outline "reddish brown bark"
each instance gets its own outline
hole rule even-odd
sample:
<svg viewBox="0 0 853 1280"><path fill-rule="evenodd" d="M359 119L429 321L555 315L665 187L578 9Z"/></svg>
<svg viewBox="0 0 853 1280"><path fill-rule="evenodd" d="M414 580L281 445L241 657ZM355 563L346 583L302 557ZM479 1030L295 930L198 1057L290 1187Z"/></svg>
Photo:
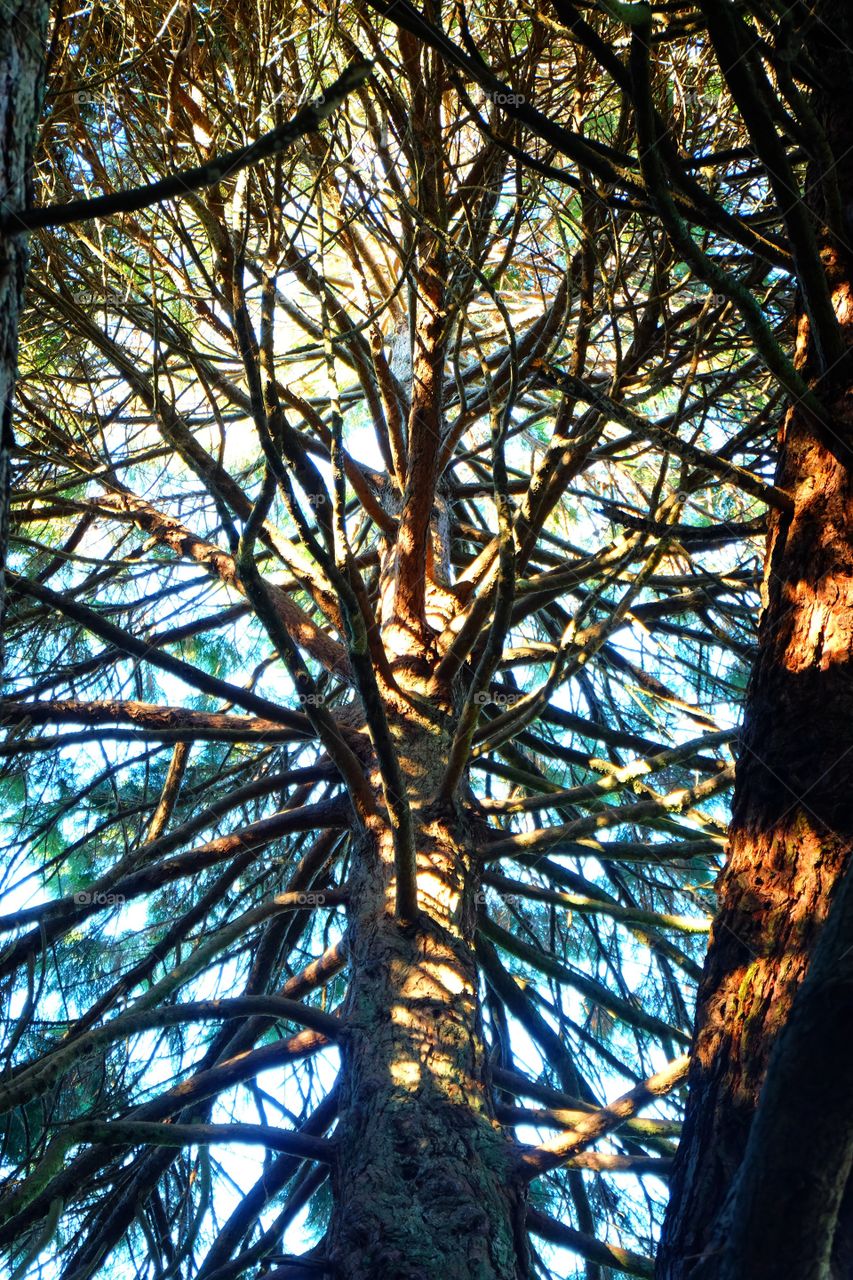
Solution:
<svg viewBox="0 0 853 1280"><path fill-rule="evenodd" d="M672 1187L672 1204L661 1259L662 1277L685 1277L707 1242L713 1221L741 1161L771 1049L808 963L849 849L853 826L849 789L853 760L853 700L847 674L853 630L853 496L848 468L834 457L799 413L792 412L785 423L779 481L796 499L793 519L775 517L767 556L767 607L762 623L760 653L752 679L738 771L728 862L720 886L720 904L700 991L688 1113Z"/></svg>
<svg viewBox="0 0 853 1280"><path fill-rule="evenodd" d="M182 707L115 699L94 701L63 699L30 702L5 699L0 701L0 722L5 728L50 723L69 723L91 725L102 725L111 723L130 724L155 732L185 734L191 740L217 739L243 741L289 741L298 736L299 730L262 718L192 710Z"/></svg>
<svg viewBox="0 0 853 1280"><path fill-rule="evenodd" d="M685 1128L671 1184L671 1200L658 1262L660 1280L683 1280L692 1275L714 1275L715 1225L742 1161L770 1056L805 974L847 860L853 836L853 690L849 677L853 642L853 400L848 369L842 364L817 384L829 412L822 426L796 405L788 411L780 432L776 484L793 498L793 514L772 513L767 548L758 656L750 681L737 775L728 860L719 885L719 906L699 994ZM853 342L852 270L847 250L826 233L822 258L847 347ZM840 89L817 104L838 163L837 176L843 194L853 194L849 149L849 100ZM845 15L837 4L826 4L817 47L828 81L844 79L848 59L835 40ZM831 1275L839 1280L853 1274L853 1237L845 1223L850 1214L842 1208ZM805 374L814 373L807 318L799 316L797 360ZM820 175L813 175L813 211L821 216Z"/></svg>
<svg viewBox="0 0 853 1280"><path fill-rule="evenodd" d="M416 660L425 636L426 579L430 552L430 528L434 513L443 420L444 359L447 336L447 277L449 266L446 242L445 158L441 144L441 100L444 72L438 59L402 30L399 39L411 87L413 143L419 172L420 200L426 217L418 229L414 273L417 298L408 435L408 461L393 569L393 623L385 630L393 653L409 661Z"/></svg>
<svg viewBox="0 0 853 1280"><path fill-rule="evenodd" d="M853 1056L850 1052L850 1027L853 1020L853 881L849 868L833 897L832 906L788 1018L771 1053L759 1103L733 1193L728 1197L702 1277L718 1280L775 1280L782 1275L796 1276L798 1280L825 1280L850 1276L849 1207L842 1206L853 1163Z"/></svg>

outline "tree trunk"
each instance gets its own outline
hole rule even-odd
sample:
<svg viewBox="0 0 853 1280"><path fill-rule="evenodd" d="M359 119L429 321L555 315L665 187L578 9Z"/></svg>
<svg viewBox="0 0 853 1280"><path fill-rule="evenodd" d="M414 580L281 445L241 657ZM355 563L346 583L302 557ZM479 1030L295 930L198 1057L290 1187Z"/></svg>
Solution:
<svg viewBox="0 0 853 1280"><path fill-rule="evenodd" d="M719 907L699 992L686 1121L671 1184L671 1199L658 1261L659 1280L681 1280L694 1274L716 1274L711 1255L700 1265L702 1254L714 1250L714 1227L742 1161L772 1049L806 971L848 857L853 829L850 785L853 774L853 686L849 677L853 634L853 403L846 361L817 386L829 411L829 429L815 422L795 404L788 412L780 432L776 483L793 498L793 514L773 513L767 547L758 655L749 686L736 783L728 860L719 885ZM832 150L843 210L853 210L853 172L850 159L849 58L841 35L850 22L834 0L810 34L814 63L821 66L827 87L813 104ZM848 248L825 234L822 256L847 345L853 340L853 272ZM853 1277L853 1249L841 1242L847 1228L837 1233L832 1277ZM812 360L807 317L799 314L796 359L807 375ZM822 174L811 174L812 210L823 221Z"/></svg>
<svg viewBox="0 0 853 1280"><path fill-rule="evenodd" d="M796 1276L798 1280L826 1280L830 1275L850 1276L850 1254L836 1231L853 1160L853 1056L850 1052L850 1028L853 1018L853 879L849 865L786 1023L773 1050L741 1167L723 1212L702 1276L715 1280L773 1280L782 1275Z"/></svg>
<svg viewBox="0 0 853 1280"><path fill-rule="evenodd" d="M849 793L853 751L853 693L847 672L853 620L853 531L850 476L795 410L788 414L778 483L797 497L793 519L775 521L767 559L766 586L769 601L762 621L760 653L752 680L738 770L729 857L720 888L720 903L699 995L687 1116L671 1188L671 1205L662 1246L660 1275L668 1280L685 1277L700 1254L742 1158L771 1049L807 967L834 888L845 865L853 827Z"/></svg>
<svg viewBox="0 0 853 1280"><path fill-rule="evenodd" d="M428 807L446 764L450 739L445 728L411 726L400 746L402 770L412 784L411 801L417 817L419 919L411 926L394 917L394 855L389 831L380 828L363 836L354 850L349 908L350 989L345 1014L349 1030L343 1046L338 1157L333 1173L334 1207L329 1239L331 1256L344 1280L373 1280L380 1275L402 1280L515 1280L526 1275L522 1192L514 1176L511 1148L493 1115L482 1032L476 961L473 948L478 880L472 854L475 834L454 811Z"/></svg>
<svg viewBox="0 0 853 1280"><path fill-rule="evenodd" d="M0 19L0 173L0 207L4 216L26 207L33 144L40 110L44 55L44 43L48 13L48 3L19 0L17 4L4 4ZM18 324L26 266L26 237L6 234L0 227L0 636L5 608L5 568L8 550L11 451L13 444L11 418L12 398L17 368ZM3 666L3 647L0 639L0 672Z"/></svg>

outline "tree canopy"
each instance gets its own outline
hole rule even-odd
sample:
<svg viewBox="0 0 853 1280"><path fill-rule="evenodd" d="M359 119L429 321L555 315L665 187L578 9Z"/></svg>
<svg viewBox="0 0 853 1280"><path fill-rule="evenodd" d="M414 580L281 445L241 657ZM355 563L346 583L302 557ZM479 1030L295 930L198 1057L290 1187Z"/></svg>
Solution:
<svg viewBox="0 0 853 1280"><path fill-rule="evenodd" d="M336 1274L342 1118L353 1106L352 1015L375 982L365 924L366 831L392 867L388 905L405 932L430 919L470 942L472 1020L489 1084L490 1124L513 1154L530 1276L651 1275L682 1118L694 1006L723 857L743 695L755 656L765 535L792 504L775 473L779 422L790 399L822 413L795 346L802 306L823 368L842 351L812 222L783 203L785 183L805 188L822 156L807 104L819 68L781 7L755 3L745 91L723 60L726 35L690 4L406 5L110 3L53 13L35 192L38 207L106 199L33 230L17 392L3 719L3 1175L0 1236L16 1275L238 1278L278 1265L281 1276ZM467 988L436 941L435 988L416 992L419 1044ZM280 143L242 168L221 160L276 130ZM169 196L126 207L112 196L167 178ZM430 1072L452 1074L451 1033L435 1030ZM399 1165L418 1183L419 1132ZM389 1061L398 1092L417 1064ZM443 853L449 829L463 851L452 867ZM410 1258L397 1275L433 1275Z"/></svg>

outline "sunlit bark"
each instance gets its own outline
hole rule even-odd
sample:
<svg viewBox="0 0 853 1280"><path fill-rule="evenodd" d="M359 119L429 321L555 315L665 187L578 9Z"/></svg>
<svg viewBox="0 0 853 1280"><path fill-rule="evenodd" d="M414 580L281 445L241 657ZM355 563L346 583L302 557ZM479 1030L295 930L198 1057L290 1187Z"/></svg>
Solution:
<svg viewBox="0 0 853 1280"><path fill-rule="evenodd" d="M522 1183L516 1176L512 1151L494 1115L473 944L477 915L476 831L456 812L429 807L447 757L447 730L412 727L409 752L400 749L418 825L419 916L414 924L403 923L394 915L393 850L387 830L369 833L355 844L349 908L349 950L352 978L344 1012L348 1029L343 1049L339 1131L341 1153L333 1174L335 1205L329 1235L330 1253L346 1280L368 1280L382 1274L406 1279L511 1280L527 1275Z"/></svg>
<svg viewBox="0 0 853 1280"><path fill-rule="evenodd" d="M798 367L819 386L827 408L819 420L796 404L787 411L779 433L779 456L775 484L794 499L792 515L773 512L768 539L758 653L748 692L735 791L729 856L719 887L720 902L699 994L688 1106L659 1261L659 1275L667 1280L720 1274L726 1233L716 1225L742 1160L773 1047L788 1018L849 857L853 827L850 786L853 775L853 706L849 675L853 641L853 418L848 357L821 375L806 315L798 314ZM849 75L849 19L842 5L826 3L808 38L826 80L812 103L836 162L830 171L814 165L808 205L822 230L821 255L834 308L847 349L853 342L853 259L840 228L827 229L831 214L827 193L836 183L845 210L853 199L849 101L843 89ZM844 1280L853 1269L853 1236L846 1209L838 1226L831 1276ZM796 1276L821 1275L822 1231L814 1218L811 1247L785 1260ZM756 1253L743 1275L775 1275L780 1259L768 1241L769 1270L757 1269Z"/></svg>

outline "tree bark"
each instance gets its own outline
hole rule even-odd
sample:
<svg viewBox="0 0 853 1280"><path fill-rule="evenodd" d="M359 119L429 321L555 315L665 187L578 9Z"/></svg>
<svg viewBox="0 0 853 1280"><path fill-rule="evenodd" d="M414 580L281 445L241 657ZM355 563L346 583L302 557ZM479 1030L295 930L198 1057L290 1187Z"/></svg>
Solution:
<svg viewBox="0 0 853 1280"><path fill-rule="evenodd" d="M701 1274L715 1280L772 1280L781 1275L794 1275L800 1280L825 1280L850 1274L850 1254L836 1231L853 1158L853 1056L850 1052L850 1028L853 1009L853 879L848 866L804 981L794 1000L791 1013L771 1055L766 1078L744 1158L715 1235L714 1248Z"/></svg>
<svg viewBox="0 0 853 1280"><path fill-rule="evenodd" d="M658 1260L658 1280L684 1280L688 1276L722 1275L715 1227L742 1163L771 1054L811 960L835 890L847 864L853 830L850 784L853 773L853 687L849 678L853 635L853 404L848 357L817 384L828 410L827 424L817 423L796 404L788 410L780 432L776 484L793 498L793 514L772 512L767 546L758 655L749 686L737 773L728 859L719 886L719 906L699 992L685 1126L671 1184L671 1198ZM849 96L841 89L850 77L848 17L842 5L832 0L808 35L814 63L822 67L826 86L812 103L837 162L834 174L812 173L810 208L820 224L826 219L822 183L836 177L844 210L853 209ZM821 256L848 351L853 338L853 267L848 247L823 229ZM853 1276L853 1253L846 1228L837 1231L832 1272L813 1272L836 1279ZM813 372L808 318L798 314L797 363L806 376ZM819 1249L817 1223L812 1248ZM807 1275L795 1265L790 1275Z"/></svg>
<svg viewBox="0 0 853 1280"><path fill-rule="evenodd" d="M45 1L17 0L16 4L4 3L0 19L0 200L4 213L23 210L28 203L32 150L40 111L48 5ZM27 257L26 237L0 231L0 636L5 612L5 569L8 551L12 434L12 399L17 369L18 321L22 300ZM3 647L0 639L0 672L3 667Z"/></svg>
<svg viewBox="0 0 853 1280"><path fill-rule="evenodd" d="M474 836L456 810L431 808L428 803L447 761L448 731L422 725L410 730L400 750L403 773L412 784L412 804L417 816L419 916L413 925L394 918L394 855L390 832L381 825L355 841L349 903L350 991L343 1016L348 1028L342 1047L338 1159L333 1170L334 1208L329 1235L330 1255L344 1280L373 1280L380 1275L402 1280L518 1280L527 1275L523 1193L515 1170L512 1148L494 1116L482 1030L474 940L478 879L473 858Z"/></svg>

